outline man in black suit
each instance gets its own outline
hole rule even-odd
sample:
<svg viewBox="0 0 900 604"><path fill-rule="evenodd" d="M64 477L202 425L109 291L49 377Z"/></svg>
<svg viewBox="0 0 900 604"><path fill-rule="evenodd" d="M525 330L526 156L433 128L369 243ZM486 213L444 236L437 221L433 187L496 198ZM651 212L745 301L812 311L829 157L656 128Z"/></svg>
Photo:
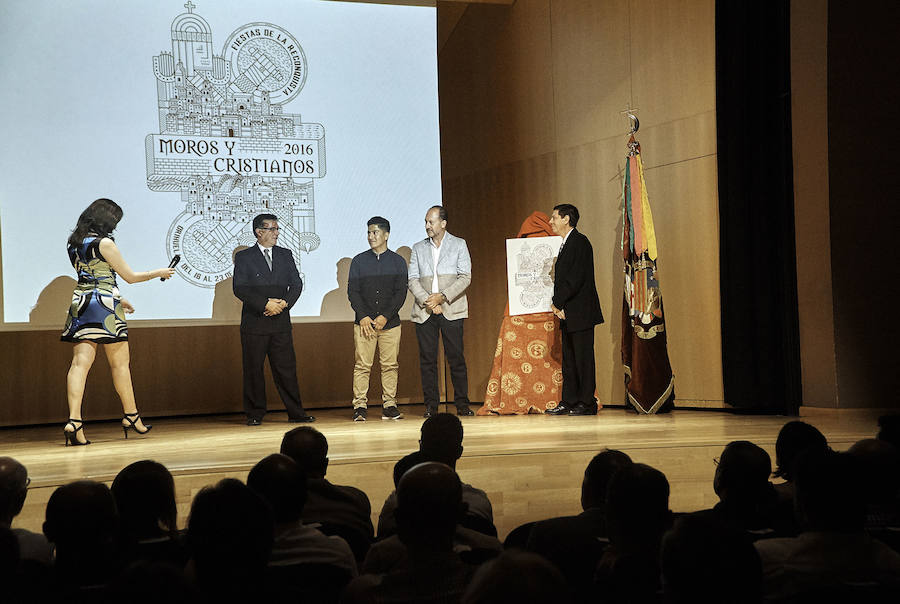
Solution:
<svg viewBox="0 0 900 604"><path fill-rule="evenodd" d="M588 238L576 229L579 218L578 208L570 204L556 205L550 219L551 229L564 240L558 255L555 270L554 289L551 309L560 320L562 347L562 366L563 382L561 399L557 407L546 412L552 415L596 415L598 407L594 394L596 388L593 326L604 323L594 278L593 250Z"/></svg>
<svg viewBox="0 0 900 604"><path fill-rule="evenodd" d="M258 243L236 254L233 281L233 294L243 302L241 321L241 334L243 369L243 401L248 426L260 425L266 410L265 384L263 367L267 355L274 380L291 422L313 422L315 418L306 414L302 406L296 372L296 362L289 311L299 297L302 289L302 282L290 250L276 245L280 231L275 214L260 214L253 219L253 230Z"/></svg>

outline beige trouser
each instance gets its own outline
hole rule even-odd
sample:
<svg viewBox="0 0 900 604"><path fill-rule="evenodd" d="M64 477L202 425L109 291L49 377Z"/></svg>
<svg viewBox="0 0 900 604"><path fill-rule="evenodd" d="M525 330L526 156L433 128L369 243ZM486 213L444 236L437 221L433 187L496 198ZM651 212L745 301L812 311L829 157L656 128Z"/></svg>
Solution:
<svg viewBox="0 0 900 604"><path fill-rule="evenodd" d="M365 408L367 404L367 397L370 375L377 345L382 373L383 406L396 406L396 396L399 364L398 360L401 332L401 326L375 332L375 337L365 338L360 327L357 323L354 327L355 361L353 380L354 399L352 404L354 408Z"/></svg>

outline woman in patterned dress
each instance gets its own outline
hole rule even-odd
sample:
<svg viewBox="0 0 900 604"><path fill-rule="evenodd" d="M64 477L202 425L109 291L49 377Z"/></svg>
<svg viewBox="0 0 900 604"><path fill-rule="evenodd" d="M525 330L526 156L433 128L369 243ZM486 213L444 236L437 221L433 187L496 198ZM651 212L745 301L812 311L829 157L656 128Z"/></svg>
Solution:
<svg viewBox="0 0 900 604"><path fill-rule="evenodd" d="M121 423L127 439L129 429L144 435L152 427L142 422L136 407L129 365L129 349L125 314L134 312L133 306L120 296L115 277L120 276L129 284L159 278L170 278L175 270L167 267L145 272L134 272L124 260L111 235L123 214L121 207L111 200L102 198L93 202L79 217L76 227L69 238L67 247L70 260L78 275L78 280L61 340L74 343L73 359L67 376L67 394L70 418L63 428L66 445L85 445L90 443L84 434L81 408L86 379L95 358L98 344L103 344L111 370L114 386L121 400L124 414Z"/></svg>

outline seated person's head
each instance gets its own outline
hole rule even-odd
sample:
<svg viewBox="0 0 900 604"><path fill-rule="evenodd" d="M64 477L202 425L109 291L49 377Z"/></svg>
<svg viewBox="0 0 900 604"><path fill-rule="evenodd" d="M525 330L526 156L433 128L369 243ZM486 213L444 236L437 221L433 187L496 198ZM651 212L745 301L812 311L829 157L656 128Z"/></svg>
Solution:
<svg viewBox="0 0 900 604"><path fill-rule="evenodd" d="M199 582L208 591L227 590L244 586L251 586L262 578L273 543L273 520L268 506L263 499L237 479L224 479L215 485L205 487L198 492L193 501L187 528L187 540Z"/></svg>
<svg viewBox="0 0 900 604"><path fill-rule="evenodd" d="M415 451L408 454L396 462L393 469L393 481L395 490L398 486L401 478L406 472L415 466L430 460L420 451Z"/></svg>
<svg viewBox="0 0 900 604"><path fill-rule="evenodd" d="M856 443L846 452L857 460L866 503L873 504L890 504L895 502L900 490L900 451L887 441L876 439L865 439Z"/></svg>
<svg viewBox="0 0 900 604"><path fill-rule="evenodd" d="M706 515L686 515L676 520L672 529L665 534L662 544L660 559L664 592L666 602L674 604L713 602L749 603L761 601L762 572L760 559L754 547L741 531Z"/></svg>
<svg viewBox="0 0 900 604"><path fill-rule="evenodd" d="M136 541L142 539L156 537L163 533L175 536L177 532L177 516L174 481L172 476L165 466L157 462L149 460L142 460L131 464L122 469L114 480L111 489L119 513L122 534L127 539Z"/></svg>
<svg viewBox="0 0 900 604"><path fill-rule="evenodd" d="M633 463L629 456L618 450L606 449L596 455L589 463L585 470L581 494L581 502L583 510L605 507L608 485L613 475L620 469Z"/></svg>
<svg viewBox="0 0 900 604"><path fill-rule="evenodd" d="M462 604L501 604L505 603L526 604L542 604L550 602L557 604L564 604L572 601L565 578L553 564L537 554L514 550L504 552L498 557L483 564L474 576L462 599Z"/></svg>
<svg viewBox="0 0 900 604"><path fill-rule="evenodd" d="M775 476L780 477L789 482L793 482L793 471L792 467L800 453L809 448L820 449L827 449L828 445L825 437L816 427L801 421L795 420L786 423L781 429L776 440L776 467Z"/></svg>
<svg viewBox="0 0 900 604"><path fill-rule="evenodd" d="M457 416L447 413L438 413L427 419L423 424L421 430L420 449L430 460L439 462L454 468L457 460L462 456L463 427Z"/></svg>
<svg viewBox="0 0 900 604"><path fill-rule="evenodd" d="M100 559L110 556L114 552L118 534L118 516L114 499L108 487L101 483L86 480L71 483L57 488L50 497L46 507L43 531L49 541L55 544L57 560L64 558L71 560L90 558L96 556Z"/></svg>
<svg viewBox="0 0 900 604"><path fill-rule="evenodd" d="M323 478L326 474L328 463L328 443L326 438L320 431L308 426L300 426L285 433L281 444L280 453L293 459L301 468L307 478Z"/></svg>
<svg viewBox="0 0 900 604"><path fill-rule="evenodd" d="M757 500L769 491L770 487L769 478L772 472L771 460L769 454L762 448L748 441L733 441L725 447L717 463L714 480L714 490L723 502L727 502L741 500L749 502Z"/></svg>
<svg viewBox="0 0 900 604"><path fill-rule="evenodd" d="M811 449L802 453L798 458L795 465L795 487L794 498L795 512L802 528L807 531L854 532L862 530L865 519L865 509L864 496L860 489L859 468L855 459L847 453L838 453L828 450L819 450Z"/></svg>
<svg viewBox="0 0 900 604"><path fill-rule="evenodd" d="M669 484L664 474L656 469L644 464L634 463L620 469L611 479L607 493L607 520L611 542L622 552L651 549L658 547L659 541L669 526L671 519L671 513L668 508Z"/></svg>
<svg viewBox="0 0 900 604"><path fill-rule="evenodd" d="M399 483L397 491L398 503L395 512L399 538L408 547L436 551L451 551L457 521L463 510L461 482L454 470L447 465L435 462L427 462L418 465L404 473Z"/></svg>
<svg viewBox="0 0 900 604"><path fill-rule="evenodd" d="M16 460L10 457L0 457L0 526L9 526L13 518L21 512L27 495L27 489L28 477L26 468Z"/></svg>
<svg viewBox="0 0 900 604"><path fill-rule="evenodd" d="M298 464L288 456L279 454L272 454L257 463L248 475L247 485L267 502L271 509L276 524L299 522L307 497L306 477Z"/></svg>

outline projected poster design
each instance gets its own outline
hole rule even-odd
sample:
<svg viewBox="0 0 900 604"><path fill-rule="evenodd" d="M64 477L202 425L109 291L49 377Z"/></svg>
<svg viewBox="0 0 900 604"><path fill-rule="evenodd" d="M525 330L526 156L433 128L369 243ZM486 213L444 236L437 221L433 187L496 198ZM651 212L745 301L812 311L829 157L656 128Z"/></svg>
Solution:
<svg viewBox="0 0 900 604"><path fill-rule="evenodd" d="M128 2L89 0L61 4L54 0L8 0L3 4L0 32L12 50L0 57L0 111L17 117L7 123L0 159L10 176L0 181L0 257L2 264L2 330L62 328L76 279L64 245L81 211L96 197L109 197L123 206L124 218L113 234L126 261L135 271L164 267L175 254L181 256L174 279L118 286L136 308L129 325L237 323L241 304L230 291L234 253L255 243L250 224L257 213L276 214L281 230L278 244L291 249L305 288L290 315L300 321L352 321L346 290L350 259L368 248L365 222L375 214L391 220L390 248L408 257L410 247L425 236L423 220L427 208L441 200L434 7L311 0ZM37 46L29 26L38 22L51 47Z"/></svg>
<svg viewBox="0 0 900 604"><path fill-rule="evenodd" d="M277 215L281 230L278 245L291 249L302 278L301 253L318 249L321 240L315 229L315 181L325 176L325 127L318 123L303 123L300 114L287 112L284 107L300 94L307 77L307 60L300 42L287 30L274 23L255 22L239 26L228 36L220 53L215 53L213 34L206 20L193 12L195 5L186 3L187 12L176 17L171 28L172 51L153 56L153 72L157 80L159 133L146 136L147 185L152 191L180 195L184 210L174 219L165 239L169 255L182 257L176 272L192 285L209 288L232 276L232 252L239 247L254 245L255 239L247 226L260 212Z"/></svg>

